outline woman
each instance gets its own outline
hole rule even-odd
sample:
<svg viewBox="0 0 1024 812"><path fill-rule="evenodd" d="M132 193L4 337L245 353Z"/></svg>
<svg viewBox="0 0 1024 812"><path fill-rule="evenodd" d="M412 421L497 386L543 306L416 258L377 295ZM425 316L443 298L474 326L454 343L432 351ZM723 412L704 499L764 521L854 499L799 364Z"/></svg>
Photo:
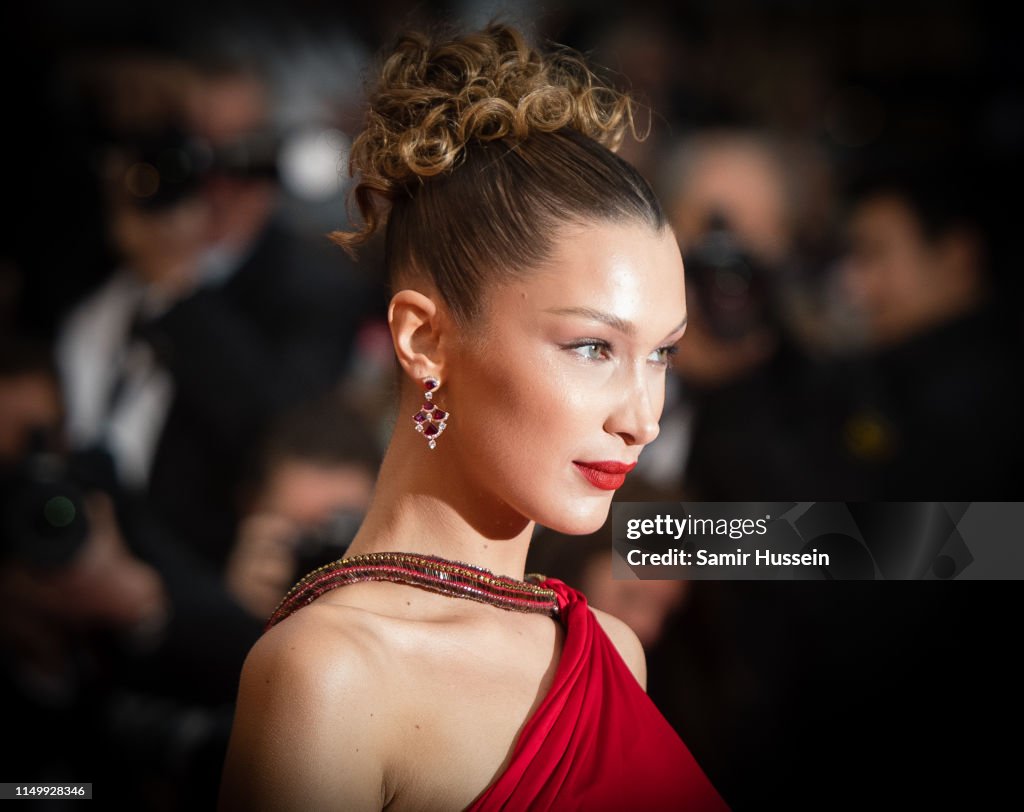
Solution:
<svg viewBox="0 0 1024 812"><path fill-rule="evenodd" d="M309 574L286 596L245 663L221 795L221 809L720 809L722 801L683 744L647 698L643 649L625 623L588 607L584 596L556 579L523 578L527 551L536 523L569 534L593 533L607 517L612 494L658 431L668 359L686 324L683 269L677 244L647 183L612 151L632 122L631 101L601 86L578 58L566 52L544 55L530 49L515 30L493 24L481 33L438 43L408 35L385 62L371 99L368 125L351 149L363 230L333 235L350 251L386 224L386 261L393 287L388 319L401 372L400 419L380 470L372 505L344 560Z"/></svg>

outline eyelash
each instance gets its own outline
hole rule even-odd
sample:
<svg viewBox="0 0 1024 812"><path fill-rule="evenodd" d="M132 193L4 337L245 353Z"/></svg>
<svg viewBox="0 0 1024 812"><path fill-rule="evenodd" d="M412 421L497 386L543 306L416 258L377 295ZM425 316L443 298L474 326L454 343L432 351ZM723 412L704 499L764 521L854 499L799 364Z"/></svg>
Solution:
<svg viewBox="0 0 1024 812"><path fill-rule="evenodd" d="M607 342L599 340L585 340L573 344L567 345L567 349L574 350L586 347L598 347L608 351L612 349L611 345ZM663 366L668 366L670 358L676 354L679 350L678 345L666 345L657 349L656 352L661 352L665 354L664 360L657 362ZM596 361L600 359L591 358L581 355L586 361Z"/></svg>

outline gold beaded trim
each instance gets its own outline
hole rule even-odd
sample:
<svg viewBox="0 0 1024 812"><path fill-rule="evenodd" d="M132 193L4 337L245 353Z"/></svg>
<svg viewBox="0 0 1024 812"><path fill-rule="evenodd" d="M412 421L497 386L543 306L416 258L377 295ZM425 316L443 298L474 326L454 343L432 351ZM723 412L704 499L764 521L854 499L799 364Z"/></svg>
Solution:
<svg viewBox="0 0 1024 812"><path fill-rule="evenodd" d="M293 585L268 620L265 629L271 627L327 591L348 583L372 580L383 580L408 584L450 596L472 599L516 611L537 612L558 616L557 595L554 590L538 585L547 578L540 573L529 573L523 581L496 575L489 570L462 562L448 560L437 556L395 552L376 552L340 559L313 570Z"/></svg>

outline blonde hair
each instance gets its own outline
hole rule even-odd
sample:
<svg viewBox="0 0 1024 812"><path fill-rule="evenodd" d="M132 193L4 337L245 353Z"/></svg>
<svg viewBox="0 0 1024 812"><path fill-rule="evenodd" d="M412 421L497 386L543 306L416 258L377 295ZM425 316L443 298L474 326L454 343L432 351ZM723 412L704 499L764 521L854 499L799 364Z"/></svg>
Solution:
<svg viewBox="0 0 1024 812"><path fill-rule="evenodd" d="M387 263L392 275L413 270L430 275L457 316L468 317L477 310L479 288L489 270L521 271L543 259L559 221L636 218L658 227L665 223L650 187L631 166L613 154L629 130L637 137L634 100L601 81L578 53L559 47L545 53L529 46L517 29L494 23L480 32L441 40L417 33L403 35L385 61L370 95L366 126L352 144L349 171L360 178L353 194L363 221L356 230L332 232L331 238L351 253L388 222Z"/></svg>

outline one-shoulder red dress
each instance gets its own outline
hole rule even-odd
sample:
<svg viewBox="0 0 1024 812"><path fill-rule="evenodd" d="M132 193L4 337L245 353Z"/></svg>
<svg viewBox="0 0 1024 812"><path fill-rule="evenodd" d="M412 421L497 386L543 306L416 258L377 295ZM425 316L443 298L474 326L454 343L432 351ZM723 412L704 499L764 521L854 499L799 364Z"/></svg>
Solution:
<svg viewBox="0 0 1024 812"><path fill-rule="evenodd" d="M575 812L669 811L716 812L729 809L682 740L648 697L588 606L585 596L557 578L530 577L555 592L559 619L565 630L563 647L551 687L518 736L508 768L467 808L467 812ZM318 595L342 584L331 573L317 570L298 583L267 623L267 629L311 601Z"/></svg>
<svg viewBox="0 0 1024 812"><path fill-rule="evenodd" d="M729 809L682 740L656 708L590 610L584 595L556 578L547 578L542 585L556 590L565 636L563 649L550 690L523 729L515 745L510 765L468 808L467 812L515 811L544 812L621 812L625 810L688 810L698 812Z"/></svg>

